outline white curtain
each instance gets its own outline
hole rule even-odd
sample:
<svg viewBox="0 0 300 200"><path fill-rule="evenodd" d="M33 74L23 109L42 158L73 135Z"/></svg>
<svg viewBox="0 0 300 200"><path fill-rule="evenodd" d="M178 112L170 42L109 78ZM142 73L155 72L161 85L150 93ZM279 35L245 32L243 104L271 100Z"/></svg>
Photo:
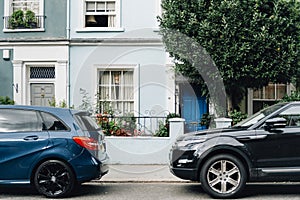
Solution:
<svg viewBox="0 0 300 200"><path fill-rule="evenodd" d="M99 74L99 96L101 100L106 100L110 99L109 90L109 79L110 75L108 71L100 71Z"/></svg>
<svg viewBox="0 0 300 200"><path fill-rule="evenodd" d="M115 19L116 19L115 15L108 15L108 27L115 27Z"/></svg>

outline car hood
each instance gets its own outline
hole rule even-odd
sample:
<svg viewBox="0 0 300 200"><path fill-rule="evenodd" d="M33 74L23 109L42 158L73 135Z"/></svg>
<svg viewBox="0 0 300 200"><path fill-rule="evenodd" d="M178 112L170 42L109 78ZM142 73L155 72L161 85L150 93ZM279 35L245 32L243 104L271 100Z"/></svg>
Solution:
<svg viewBox="0 0 300 200"><path fill-rule="evenodd" d="M233 127L231 128L213 129L198 131L187 133L177 138L177 141L185 141L199 139L199 138L204 140L216 137L223 136L235 137L240 136L248 133L244 131L248 129L247 128Z"/></svg>

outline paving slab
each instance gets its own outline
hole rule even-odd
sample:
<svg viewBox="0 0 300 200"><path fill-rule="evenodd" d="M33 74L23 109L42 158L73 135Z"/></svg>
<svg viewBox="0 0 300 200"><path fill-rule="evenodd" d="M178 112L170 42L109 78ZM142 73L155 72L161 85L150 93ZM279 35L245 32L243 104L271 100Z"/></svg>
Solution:
<svg viewBox="0 0 300 200"><path fill-rule="evenodd" d="M104 176L100 181L105 182L188 182L188 181L175 177L170 171L168 165L110 165L109 172L109 173Z"/></svg>

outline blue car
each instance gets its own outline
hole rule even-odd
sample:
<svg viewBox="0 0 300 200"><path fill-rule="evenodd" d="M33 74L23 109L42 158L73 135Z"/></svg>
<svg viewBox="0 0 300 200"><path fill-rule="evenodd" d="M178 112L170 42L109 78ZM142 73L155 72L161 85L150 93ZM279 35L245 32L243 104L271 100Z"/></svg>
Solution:
<svg viewBox="0 0 300 200"><path fill-rule="evenodd" d="M58 197L64 197L70 195L75 188L82 183L95 179L99 179L108 172L108 168L107 164L109 159L106 151L106 147L103 133L96 123L87 112L68 109L49 107L23 106L11 105L0 105L0 185L33 185L39 193L51 198Z"/></svg>

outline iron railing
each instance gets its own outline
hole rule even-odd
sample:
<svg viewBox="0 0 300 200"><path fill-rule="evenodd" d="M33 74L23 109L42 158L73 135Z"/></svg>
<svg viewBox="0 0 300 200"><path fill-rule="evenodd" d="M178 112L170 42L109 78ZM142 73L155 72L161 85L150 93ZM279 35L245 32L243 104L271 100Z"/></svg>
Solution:
<svg viewBox="0 0 300 200"><path fill-rule="evenodd" d="M105 135L110 136L154 136L158 133L157 132L162 126L166 126L166 117L164 116L142 116L138 117L132 116L119 116L101 115L97 115L96 117L97 123L101 126L103 131Z"/></svg>
<svg viewBox="0 0 300 200"><path fill-rule="evenodd" d="M26 22L26 20L20 21L19 22L14 20L12 17L13 16L4 16L4 25L5 29L37 29L44 28L44 20L45 16L36 16L33 18L35 19L30 22Z"/></svg>

